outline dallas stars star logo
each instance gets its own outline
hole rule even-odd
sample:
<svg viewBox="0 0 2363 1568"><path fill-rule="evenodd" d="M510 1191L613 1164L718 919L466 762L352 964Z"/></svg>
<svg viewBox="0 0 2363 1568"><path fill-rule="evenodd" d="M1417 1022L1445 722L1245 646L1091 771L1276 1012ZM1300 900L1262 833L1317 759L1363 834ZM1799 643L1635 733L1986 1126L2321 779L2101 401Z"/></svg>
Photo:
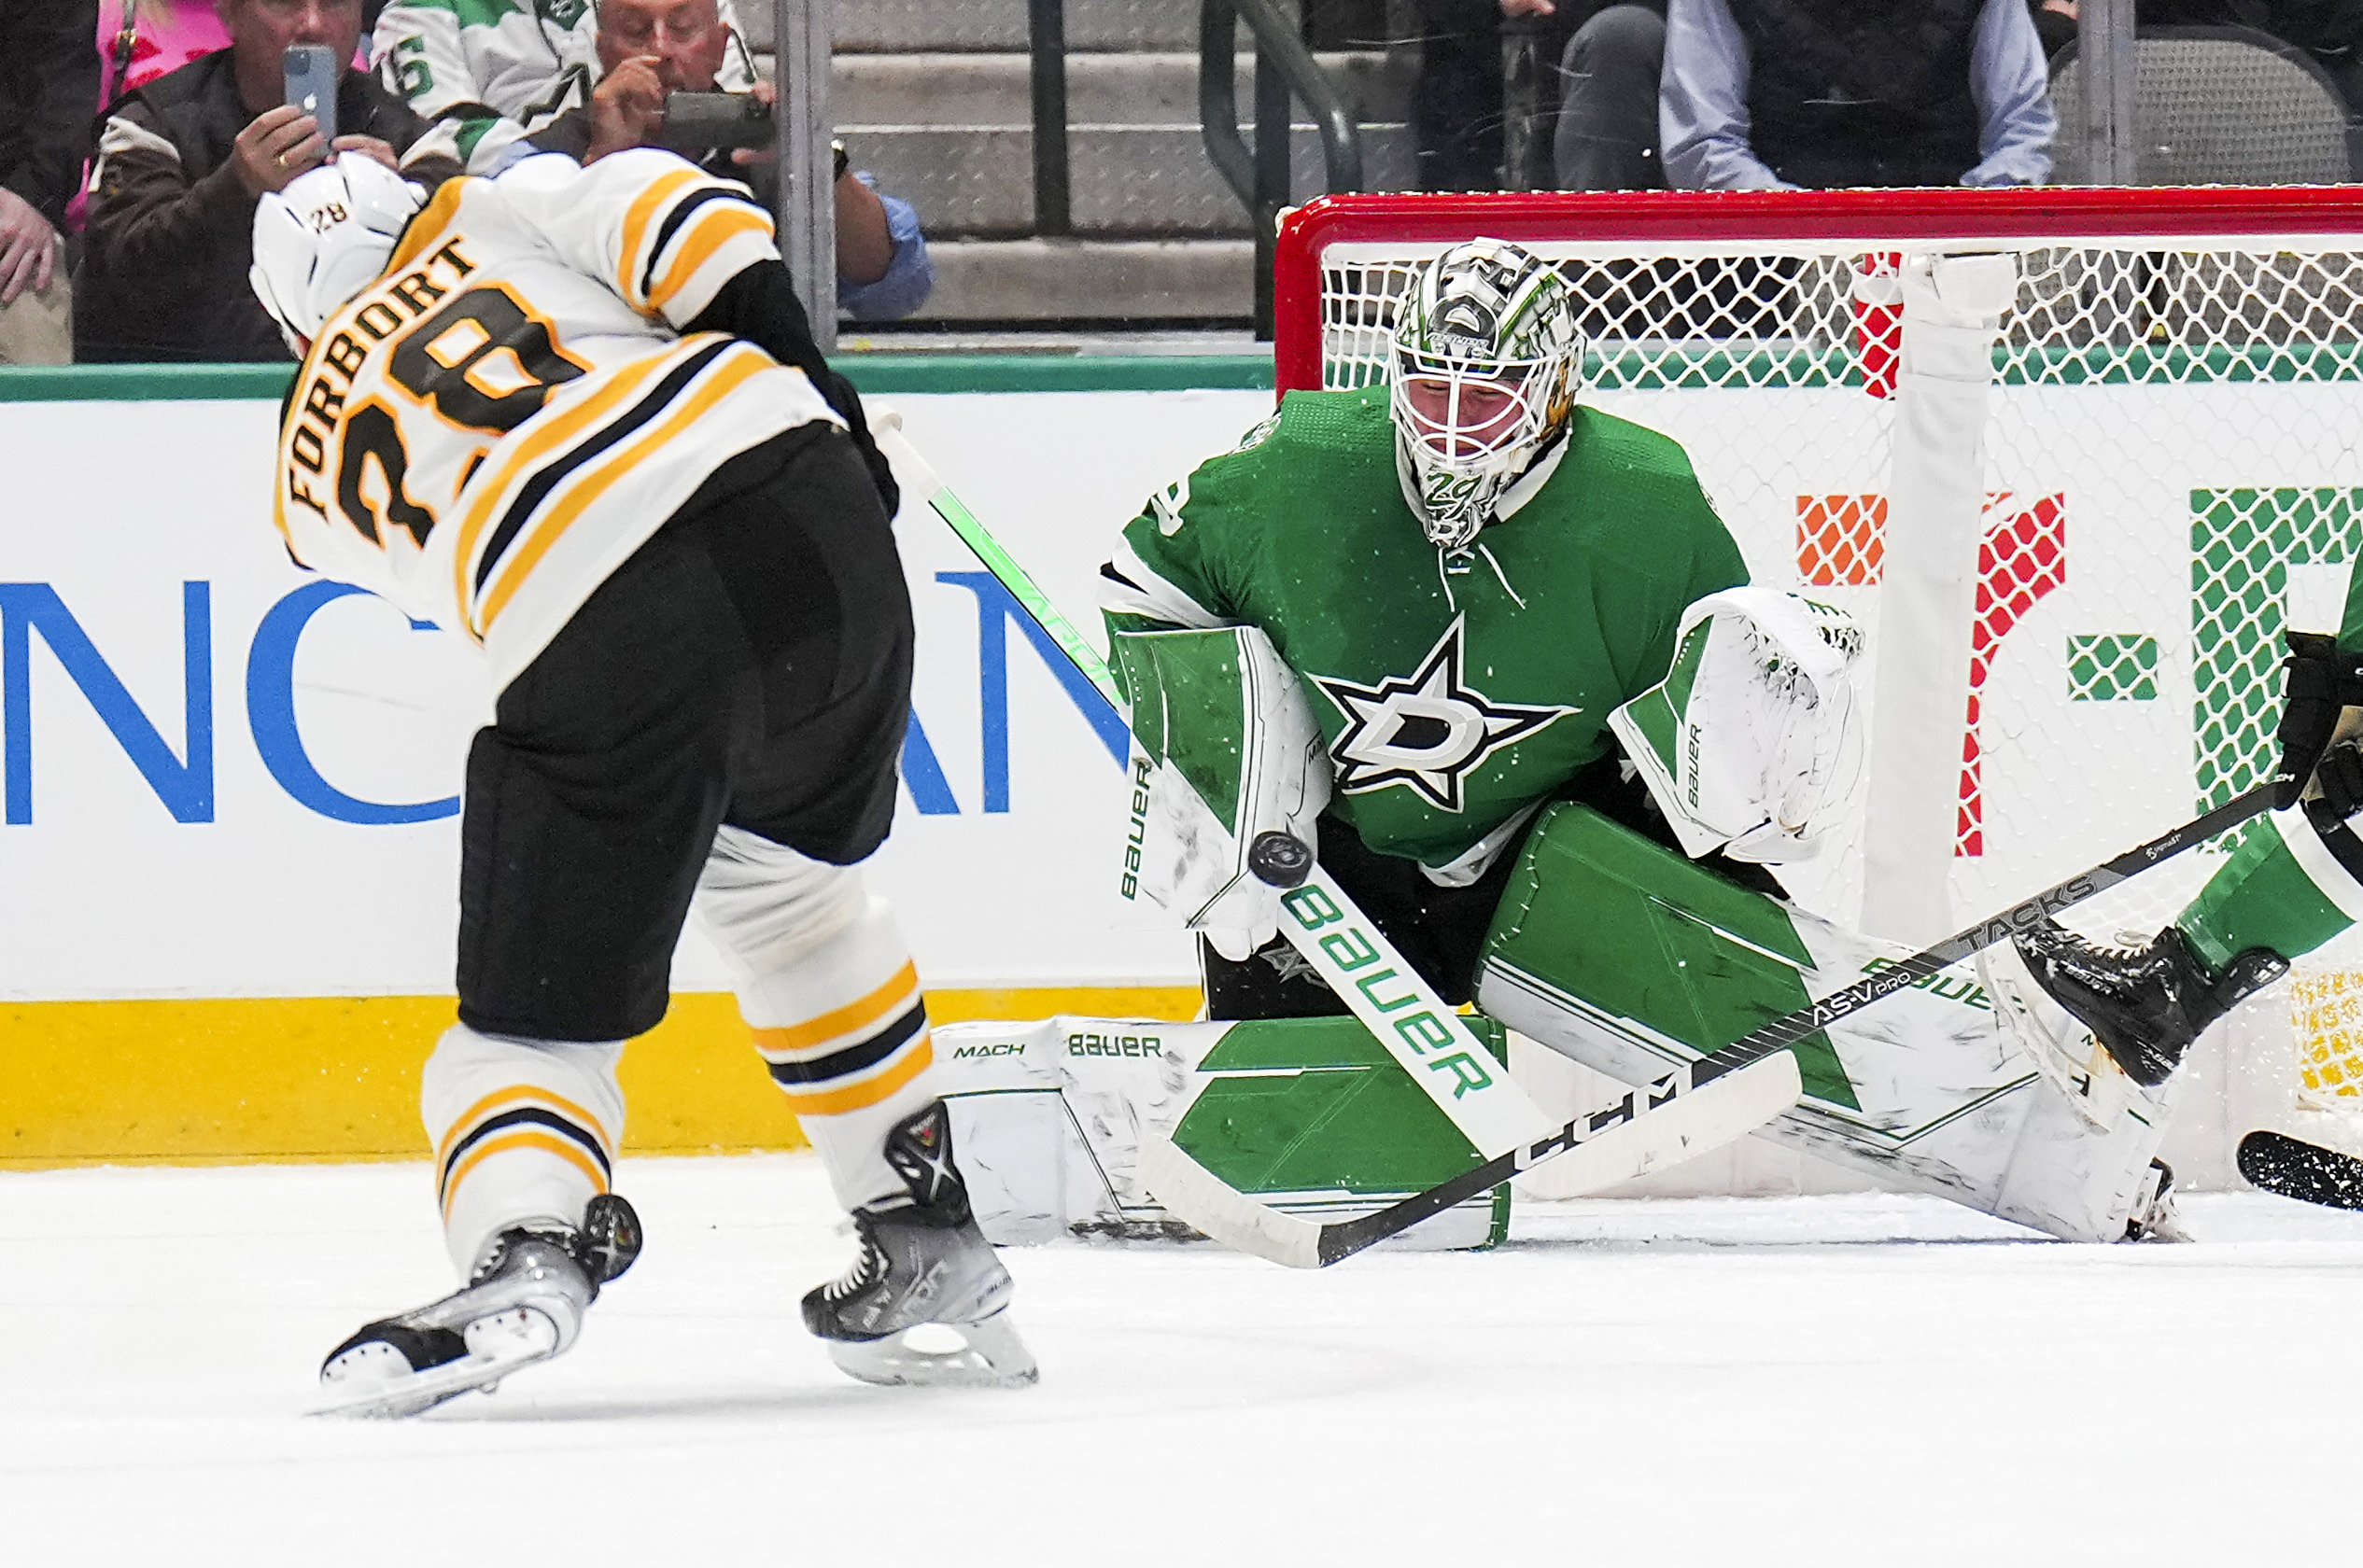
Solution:
<svg viewBox="0 0 2363 1568"><path fill-rule="evenodd" d="M1463 681L1463 621L1456 619L1409 679L1389 676L1373 687L1327 676L1312 677L1349 721L1330 749L1339 767L1338 786L1343 793L1359 793L1397 785L1407 786L1440 809L1456 813L1463 809L1463 780L1495 752L1580 707L1496 703Z"/></svg>

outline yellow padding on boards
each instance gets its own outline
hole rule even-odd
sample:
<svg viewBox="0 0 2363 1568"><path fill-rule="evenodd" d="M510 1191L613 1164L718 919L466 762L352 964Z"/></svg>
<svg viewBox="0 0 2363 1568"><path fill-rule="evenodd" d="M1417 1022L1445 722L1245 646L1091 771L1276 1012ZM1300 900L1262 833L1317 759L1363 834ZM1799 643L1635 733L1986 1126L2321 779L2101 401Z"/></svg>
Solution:
<svg viewBox="0 0 2363 1568"><path fill-rule="evenodd" d="M423 1060L455 1016L451 997L204 999L0 1003L0 1169L105 1164L423 1159L429 1154L417 1109ZM624 1153L682 1155L795 1149L807 1145L727 993L677 995L666 1021L626 1051L620 1077L629 1106ZM945 989L927 993L931 1022L1041 1018L1062 1013L1184 1021L1196 1015L1202 999L1195 986Z"/></svg>

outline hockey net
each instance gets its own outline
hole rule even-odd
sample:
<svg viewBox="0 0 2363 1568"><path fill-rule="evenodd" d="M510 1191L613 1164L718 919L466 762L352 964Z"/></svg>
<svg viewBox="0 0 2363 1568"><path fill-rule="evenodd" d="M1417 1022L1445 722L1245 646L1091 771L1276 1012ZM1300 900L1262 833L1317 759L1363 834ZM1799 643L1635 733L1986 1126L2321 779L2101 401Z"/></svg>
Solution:
<svg viewBox="0 0 2363 1568"><path fill-rule="evenodd" d="M1877 637L1878 591L1893 431L1897 314L1865 280L1910 254L2012 253L2019 279L1992 358L1980 554L1949 891L1961 925L2223 802L2270 775L2285 625L2336 630L2349 560L2363 540L2363 193L2337 189L2215 189L1330 197L1288 216L1276 254L1276 346L1281 388L1344 388L1381 380L1397 305L1418 266L1451 245L1484 234L1514 241L1554 261L1581 301L1587 401L1679 439L1760 581L1798 587L1849 607ZM2269 1016L2294 1098L2321 1110L2363 1113L2363 941L2347 938L2314 955L2249 1014ZM2229 847L2221 844L2143 876L2075 911L2069 922L2098 937L2147 933L2173 918ZM1860 908L1862 856L1842 848L1807 901L1843 919Z"/></svg>

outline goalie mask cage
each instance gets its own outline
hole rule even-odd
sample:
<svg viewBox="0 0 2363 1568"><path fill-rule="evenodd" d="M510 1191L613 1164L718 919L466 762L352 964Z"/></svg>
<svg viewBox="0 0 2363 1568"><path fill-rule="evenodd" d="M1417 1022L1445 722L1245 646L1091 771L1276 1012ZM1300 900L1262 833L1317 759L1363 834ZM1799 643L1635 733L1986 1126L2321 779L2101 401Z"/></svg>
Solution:
<svg viewBox="0 0 2363 1568"><path fill-rule="evenodd" d="M1675 437L1744 552L1753 579L1839 603L1863 619L1877 660L1879 580L1895 428L1899 314L1878 278L1907 256L2011 253L2019 277L1993 351L1983 437L1982 528L1966 683L1945 693L1962 721L1949 891L1956 927L2196 815L2268 777L2274 761L2284 626L2336 630L2349 562L2363 546L2363 189L2215 188L1330 197L1288 214L1275 249L1275 348L1279 388L1351 388L1382 381L1398 302L1422 262L1478 235L1512 240L1555 262L1579 301L1585 402ZM2244 1008L2231 1029L2236 1055L2272 1067L2185 1092L2221 1105L2221 1119L2325 1136L2315 1119L2363 1128L2363 942L2350 932ZM2103 940L2163 926L2222 860L2218 845L2071 911L2069 924ZM1806 902L1844 921L1860 917L1864 858L1859 828L1797 888ZM2229 1172L2228 1151L2208 1149L2198 1163Z"/></svg>

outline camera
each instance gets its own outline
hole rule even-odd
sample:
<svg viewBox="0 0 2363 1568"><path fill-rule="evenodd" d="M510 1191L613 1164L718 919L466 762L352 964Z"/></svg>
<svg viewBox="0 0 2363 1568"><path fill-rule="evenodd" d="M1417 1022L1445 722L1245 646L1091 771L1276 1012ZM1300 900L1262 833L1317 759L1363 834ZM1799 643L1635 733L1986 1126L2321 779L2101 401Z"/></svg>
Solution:
<svg viewBox="0 0 2363 1568"><path fill-rule="evenodd" d="M775 135L772 117L764 105L750 94L674 91L666 94L664 117L653 145L683 154L696 154L718 148L762 147L771 146Z"/></svg>

